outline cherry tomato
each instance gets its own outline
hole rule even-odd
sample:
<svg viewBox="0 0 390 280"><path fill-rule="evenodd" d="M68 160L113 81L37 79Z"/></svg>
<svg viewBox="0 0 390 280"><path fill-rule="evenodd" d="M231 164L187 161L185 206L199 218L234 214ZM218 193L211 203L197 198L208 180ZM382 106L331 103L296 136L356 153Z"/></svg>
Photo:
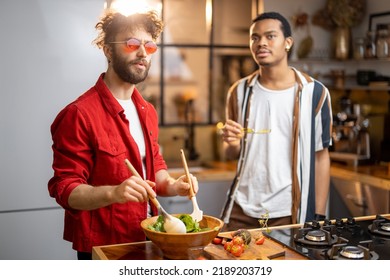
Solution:
<svg viewBox="0 0 390 280"><path fill-rule="evenodd" d="M238 245L243 245L245 243L244 239L240 236L235 236L232 240L233 244Z"/></svg>
<svg viewBox="0 0 390 280"><path fill-rule="evenodd" d="M233 245L232 241L229 241L224 244L224 249L229 252L230 252Z"/></svg>
<svg viewBox="0 0 390 280"><path fill-rule="evenodd" d="M222 243L222 238L216 237L215 237L212 242L213 244L217 244L218 245Z"/></svg>
<svg viewBox="0 0 390 280"><path fill-rule="evenodd" d="M233 244L231 248L231 249L230 253L235 256L238 257L242 255L240 254L242 254L244 250L243 251L243 247L242 245L234 244Z"/></svg>
<svg viewBox="0 0 390 280"><path fill-rule="evenodd" d="M265 239L265 238L266 237L262 236L258 238L255 243L258 245L262 245L264 243Z"/></svg>

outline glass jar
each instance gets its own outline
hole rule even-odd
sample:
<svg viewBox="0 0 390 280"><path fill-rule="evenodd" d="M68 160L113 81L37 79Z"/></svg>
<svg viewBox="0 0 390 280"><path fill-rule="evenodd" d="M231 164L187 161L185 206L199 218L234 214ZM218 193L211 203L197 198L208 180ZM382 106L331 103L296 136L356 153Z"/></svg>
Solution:
<svg viewBox="0 0 390 280"><path fill-rule="evenodd" d="M375 58L376 56L376 49L375 36L375 32L371 31L368 31L366 36L365 43L365 49L364 58Z"/></svg>
<svg viewBox="0 0 390 280"><path fill-rule="evenodd" d="M364 57L365 49L364 38L355 38L354 42L353 53L354 59L359 60L363 59Z"/></svg>
<svg viewBox="0 0 390 280"><path fill-rule="evenodd" d="M388 34L388 30L386 29L379 29L378 32L377 40L376 45L376 54L377 58L387 58L389 55L389 49Z"/></svg>

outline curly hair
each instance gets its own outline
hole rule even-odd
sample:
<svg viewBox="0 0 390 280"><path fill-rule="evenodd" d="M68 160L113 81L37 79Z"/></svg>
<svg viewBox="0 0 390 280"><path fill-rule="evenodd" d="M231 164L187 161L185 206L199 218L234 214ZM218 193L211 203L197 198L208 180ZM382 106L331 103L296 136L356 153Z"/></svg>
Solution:
<svg viewBox="0 0 390 280"><path fill-rule="evenodd" d="M96 39L92 43L96 45L99 48L103 48L103 46L115 40L116 35L121 32L131 29L143 28L147 32L151 34L153 41L157 39L161 33L163 28L163 24L155 11L151 11L144 13L138 13L126 16L118 12L112 11L108 11L95 26L99 33Z"/></svg>

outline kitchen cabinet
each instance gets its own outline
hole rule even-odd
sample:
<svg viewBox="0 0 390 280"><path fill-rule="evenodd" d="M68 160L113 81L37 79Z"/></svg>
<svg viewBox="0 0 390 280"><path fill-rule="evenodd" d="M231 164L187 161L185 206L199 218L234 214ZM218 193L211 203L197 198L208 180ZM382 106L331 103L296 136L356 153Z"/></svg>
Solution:
<svg viewBox="0 0 390 280"><path fill-rule="evenodd" d="M345 180L338 178L331 178L331 186L329 204L329 217L341 217L356 216L373 215L379 213L390 213L390 191L374 187L371 185L362 183L358 181L349 180Z"/></svg>
<svg viewBox="0 0 390 280"><path fill-rule="evenodd" d="M390 91L389 80L386 85L386 81L380 82L379 78L383 79L388 74L390 65L390 59L370 59L354 60L350 59L346 60L324 59L303 59L299 60L291 60L289 64L309 74L325 84L331 90L340 90L349 91L353 90L368 91L374 91L379 90ZM358 84L357 79L357 72L360 70L373 71L376 76L375 80L377 80L370 85L366 85Z"/></svg>
<svg viewBox="0 0 390 280"><path fill-rule="evenodd" d="M356 216L373 215L383 213L390 213L390 166L382 165L359 166L355 167L332 164L331 169L331 185L329 203L329 217L333 218L342 217Z"/></svg>

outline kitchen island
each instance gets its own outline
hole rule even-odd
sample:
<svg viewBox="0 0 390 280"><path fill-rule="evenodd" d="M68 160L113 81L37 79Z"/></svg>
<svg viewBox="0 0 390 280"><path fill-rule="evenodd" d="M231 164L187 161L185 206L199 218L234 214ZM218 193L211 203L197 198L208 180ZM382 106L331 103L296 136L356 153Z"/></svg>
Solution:
<svg viewBox="0 0 390 280"><path fill-rule="evenodd" d="M189 251L187 259L192 260L202 259L219 260L328 260L346 259L342 256L342 251L351 250L350 255L359 253L358 257L354 256L350 259L365 259L369 260L390 259L390 242L388 238L390 234L390 214L375 215L324 221L271 227L267 230L263 228L250 229L252 240L243 254L239 257L235 257L224 250L223 245L211 243L203 248L195 248ZM166 260L159 248L150 241L93 247L92 258L96 260ZM261 234L267 238L261 245L256 244L256 240ZM231 238L232 232L220 232L219 237ZM307 236L323 237L316 240Z"/></svg>
<svg viewBox="0 0 390 280"><path fill-rule="evenodd" d="M128 259L147 260L160 260L164 259L161 250L150 241L141 242L109 245L105 246L97 246L93 248L93 259L100 260L124 260ZM347 166L332 163L331 168L331 177L340 179L357 181L365 184L369 184L373 187L385 190L390 190L390 178L387 165ZM236 162L211 162L206 164L202 164L202 168L197 168L193 169L192 173L197 176L200 182L205 181L209 182L230 179L234 179ZM307 258L295 252L286 246L277 242L271 238L267 238L265 243L268 247L259 247L260 251L258 256L252 254L251 258L257 259L298 260ZM229 255L216 245L211 244L205 249L207 256L216 259L230 259ZM292 229L302 227L301 224L269 228L276 231L283 229ZM180 167L176 167L179 169L173 169L172 175L181 175ZM255 235L263 231L260 229L255 229L250 231ZM220 233L220 236L229 236L229 233ZM261 248L268 252L261 254ZM194 258L194 254L188 258Z"/></svg>
<svg viewBox="0 0 390 280"><path fill-rule="evenodd" d="M223 245L210 244L204 248L195 248L189 251L188 259L194 259L233 260L305 260L308 258L300 254L273 240L267 237L262 245L256 245L255 242L256 236L261 234L265 230L258 228L260 229L251 229L252 241L248 248L240 257L235 257L223 249ZM145 241L143 242L139 242L93 247L92 256L93 260L166 260L162 252L155 244L150 241ZM303 225L297 224L295 225L288 225L268 228L271 230L289 228L300 227ZM220 232L219 237L231 238L231 232Z"/></svg>

